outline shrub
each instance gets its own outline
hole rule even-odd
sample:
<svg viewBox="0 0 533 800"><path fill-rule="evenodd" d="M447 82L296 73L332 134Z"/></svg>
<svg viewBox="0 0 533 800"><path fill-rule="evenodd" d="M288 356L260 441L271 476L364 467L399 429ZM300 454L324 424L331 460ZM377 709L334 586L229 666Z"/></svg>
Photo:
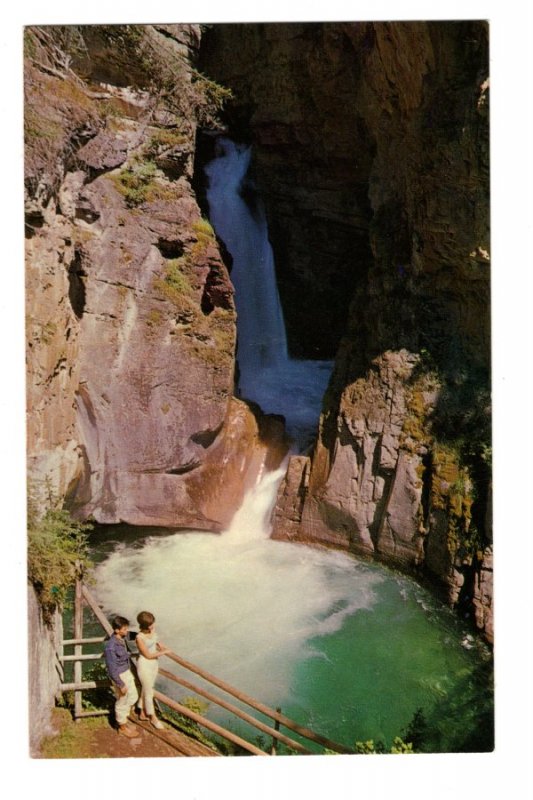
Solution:
<svg viewBox="0 0 533 800"><path fill-rule="evenodd" d="M68 511L52 507L39 517L35 501L31 495L28 504L28 578L35 588L42 609L44 621L50 624L54 611L65 606L68 591L76 579L79 569L83 570L89 567L87 531L92 526L72 520Z"/></svg>
<svg viewBox="0 0 533 800"><path fill-rule="evenodd" d="M173 304L178 311L185 313L189 322L191 322L197 317L198 311L197 305L193 302L193 290L187 276L182 272L182 267L186 266L186 259L183 257L175 259L171 259L166 263L164 277L154 279L153 284L153 288Z"/></svg>
<svg viewBox="0 0 533 800"><path fill-rule="evenodd" d="M171 725L187 735L215 750L217 749L216 743L203 732L199 724L187 716L166 707L164 707L160 712L161 717ZM202 716L205 716L210 704L195 696L186 696L180 700L181 705Z"/></svg>
<svg viewBox="0 0 533 800"><path fill-rule="evenodd" d="M117 174L113 175L112 178L118 191L123 195L128 206L137 206L144 202L148 199L150 190L153 185L155 176L157 172L157 167L153 161L148 160L143 162L135 162L131 165L123 169Z"/></svg>

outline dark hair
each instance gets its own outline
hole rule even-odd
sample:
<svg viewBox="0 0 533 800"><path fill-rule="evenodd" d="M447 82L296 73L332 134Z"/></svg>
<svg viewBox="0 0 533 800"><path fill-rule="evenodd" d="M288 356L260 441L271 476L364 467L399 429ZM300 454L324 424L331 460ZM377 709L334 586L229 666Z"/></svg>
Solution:
<svg viewBox="0 0 533 800"><path fill-rule="evenodd" d="M118 630L125 626L129 626L129 621L127 618L117 615L112 619L111 624L114 631Z"/></svg>
<svg viewBox="0 0 533 800"><path fill-rule="evenodd" d="M137 616L137 621L141 630L145 630L149 628L155 621L154 615L150 612L146 611L141 611Z"/></svg>

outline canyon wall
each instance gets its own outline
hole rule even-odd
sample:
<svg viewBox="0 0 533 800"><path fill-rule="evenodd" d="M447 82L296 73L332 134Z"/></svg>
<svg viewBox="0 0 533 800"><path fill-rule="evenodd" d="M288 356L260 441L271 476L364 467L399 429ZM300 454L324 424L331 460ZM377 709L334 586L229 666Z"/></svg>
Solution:
<svg viewBox="0 0 533 800"><path fill-rule="evenodd" d="M35 495L64 497L74 515L104 523L119 522L219 530L227 524L267 455L266 440L274 438L280 448L269 459L281 459L283 431L279 425L234 398L235 310L231 283L211 226L202 217L191 186L197 125L213 125L225 92L194 70L201 32L198 25L83 27L26 29L25 87L27 282L28 430L28 471Z"/></svg>
<svg viewBox="0 0 533 800"><path fill-rule="evenodd" d="M254 144L253 177L266 204L291 352L296 357L336 358L314 452L292 458L279 494L274 523L275 537L343 548L428 577L492 639L492 543L490 505L490 377L487 27L484 23L351 23L211 26L202 38L200 69L235 93L226 115L231 129ZM280 423L234 397L235 311L231 281L212 228L202 216L192 184L197 127L213 130L225 91L197 71L201 33L195 24L26 30L25 84L27 285L28 457L30 481L44 502L49 493L64 499L74 515L99 521L219 530L225 526L266 459L275 467L286 450Z"/></svg>
<svg viewBox="0 0 533 800"><path fill-rule="evenodd" d="M214 25L204 37L202 68L232 89L235 98L227 116L234 128L254 144L254 176L266 203L291 351L296 356L336 356L334 373L325 399L318 442L312 454L292 458L278 498L274 532L275 537L345 548L429 578L492 640L492 539L490 505L490 311L488 88L488 29L484 22Z"/></svg>
<svg viewBox="0 0 533 800"><path fill-rule="evenodd" d="M53 625L45 625L41 616L39 601L31 585L28 589L28 690L29 736L30 756L39 757L39 746L42 738L54 732L50 720L50 710L60 695L61 671L62 667L57 658L63 636L62 620L60 614L54 614Z"/></svg>

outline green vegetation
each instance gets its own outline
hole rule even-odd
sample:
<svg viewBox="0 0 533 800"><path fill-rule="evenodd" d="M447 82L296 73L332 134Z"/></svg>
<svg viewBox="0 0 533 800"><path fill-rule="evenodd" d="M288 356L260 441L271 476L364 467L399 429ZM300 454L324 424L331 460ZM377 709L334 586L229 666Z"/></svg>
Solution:
<svg viewBox="0 0 533 800"><path fill-rule="evenodd" d="M152 161L148 160L143 162L136 161L129 166L123 169L117 174L111 176L116 187L125 199L128 206L137 206L147 201L154 186L154 180L157 173L157 165Z"/></svg>
<svg viewBox="0 0 533 800"><path fill-rule="evenodd" d="M192 68L176 42L149 25L95 25L91 26L76 26L83 47L90 53L95 50L97 54L109 52L108 61L113 63L116 70L135 88L148 91L152 96L156 105L161 104L175 114L178 120L196 121L201 125L217 125L217 117L225 102L231 98L231 92ZM84 62L80 48L80 42L73 36L71 44L66 43L61 31L65 29L58 26L57 30L63 41L63 45L72 56L74 67Z"/></svg>
<svg viewBox="0 0 533 800"><path fill-rule="evenodd" d="M459 451L449 445L435 444L433 449L432 460L433 465L431 489L431 501L433 509L446 510L448 521L448 549L453 560L457 559L464 563L471 561L474 554L482 558L482 549L481 539L475 526L472 526L472 506L474 502L474 486L470 478L468 468L462 465Z"/></svg>
<svg viewBox="0 0 533 800"><path fill-rule="evenodd" d="M368 741L355 743L355 754L382 754L387 752L384 745L379 741L375 743L372 739ZM400 736L394 738L394 740L389 752L392 754L405 754L414 752L412 743L405 743Z"/></svg>
<svg viewBox="0 0 533 800"><path fill-rule="evenodd" d="M82 675L84 681L94 681L104 685L100 685L94 689L84 689L82 696L82 708L87 711L104 710L112 712L114 706L115 698L111 688L107 685L109 681L107 670L103 661L82 662ZM56 707L68 710L73 717L74 713L74 691L69 691L62 694L56 702ZM102 645L91 648L96 652L102 649ZM73 679L72 672L68 672L69 679ZM65 666L72 668L72 663Z"/></svg>
<svg viewBox="0 0 533 800"><path fill-rule="evenodd" d="M165 282L176 292L183 294L190 294L192 290L189 280L182 270L185 263L184 257L168 260L165 265Z"/></svg>
<svg viewBox="0 0 533 800"><path fill-rule="evenodd" d="M93 717L84 719L82 724L76 724L72 719L70 711L64 708L55 708L53 712L53 723L58 731L56 735L45 738L41 744L41 757L48 759L87 758L95 757L92 750L96 733L109 727L108 719L104 717ZM98 757L105 757L106 753L99 753Z"/></svg>
<svg viewBox="0 0 533 800"><path fill-rule="evenodd" d="M174 128L159 128L153 132L145 148L145 152L148 157L154 158L163 151L170 149L188 142L188 138L181 130Z"/></svg>
<svg viewBox="0 0 533 800"><path fill-rule="evenodd" d="M85 570L89 567L87 535L90 525L73 520L68 512L59 508L53 502L43 515L39 514L34 496L31 492L28 502L28 577L35 589L42 609L44 621L49 623L55 611L65 606L68 591L75 580L79 569Z"/></svg>
<svg viewBox="0 0 533 800"><path fill-rule="evenodd" d="M192 227L197 236L199 242L205 244L209 241L213 241L215 237L214 231L210 222L206 218L201 218L193 223Z"/></svg>
<svg viewBox="0 0 533 800"><path fill-rule="evenodd" d="M138 154L131 162L117 173L111 174L110 177L116 188L125 199L128 206L133 209L144 203L160 200L176 200L180 195L180 188L163 177L154 161L150 158L144 158L143 154Z"/></svg>
<svg viewBox="0 0 533 800"><path fill-rule="evenodd" d="M204 734L199 724L187 716L178 712L169 709L165 706L160 706L159 713L162 719L183 733L193 738L214 750L218 749L214 742ZM205 716L209 707L208 703L195 696L188 696L180 700L181 705L198 715Z"/></svg>
<svg viewBox="0 0 533 800"><path fill-rule="evenodd" d="M106 75L108 83L148 92L146 107L134 110L134 119L153 120L158 108L172 116L170 129L155 130L144 153L149 163L165 149L192 140L195 124L217 127L219 114L231 93L191 67L179 44L150 25L72 25L67 26L31 26L24 29L25 78L25 116L26 172L34 181L47 168L58 182L62 176L56 165L78 148L82 132L90 128L95 132L105 124L114 131L121 128L121 117L132 116L131 104L119 97L104 97L87 80L95 68ZM147 173L137 167L128 168L119 178L118 184L129 205L135 206L145 201L152 188L155 200L166 187L152 181L149 165Z"/></svg>
<svg viewBox="0 0 533 800"><path fill-rule="evenodd" d="M187 267L186 257L182 257L168 260L165 266L164 277L154 279L153 284L154 289L156 290L172 303L175 308L186 315L186 321L190 323L198 316L198 309L193 299L193 290L188 277L183 270Z"/></svg>
<svg viewBox="0 0 533 800"><path fill-rule="evenodd" d="M430 450L429 460L417 468L418 478L427 480L431 509L445 511L448 521L448 550L453 561L470 564L474 558L481 560L487 543L485 533L485 510L491 471L490 393L487 373L479 369L469 368L464 361L450 373L437 368L435 360L429 352L423 349L406 394L406 414L402 430L402 446L412 452L419 452L421 446Z"/></svg>
<svg viewBox="0 0 533 800"><path fill-rule="evenodd" d="M146 323L149 327L154 328L158 327L161 323L163 318L162 312L156 309L151 309L146 320Z"/></svg>

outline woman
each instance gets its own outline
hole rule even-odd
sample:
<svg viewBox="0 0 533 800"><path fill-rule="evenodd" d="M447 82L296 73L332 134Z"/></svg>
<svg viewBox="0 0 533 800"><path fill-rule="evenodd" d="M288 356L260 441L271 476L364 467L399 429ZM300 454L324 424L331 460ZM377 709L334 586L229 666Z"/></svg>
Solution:
<svg viewBox="0 0 533 800"><path fill-rule="evenodd" d="M138 614L137 619L140 630L136 637L136 642L139 652L139 657L137 663L137 671L141 686L141 693L138 703L138 707L140 711L140 720L149 720L155 729L164 729L164 726L155 713L153 698L154 686L158 671L158 658L171 651L159 642L155 629L155 617L151 612L143 611Z"/></svg>

